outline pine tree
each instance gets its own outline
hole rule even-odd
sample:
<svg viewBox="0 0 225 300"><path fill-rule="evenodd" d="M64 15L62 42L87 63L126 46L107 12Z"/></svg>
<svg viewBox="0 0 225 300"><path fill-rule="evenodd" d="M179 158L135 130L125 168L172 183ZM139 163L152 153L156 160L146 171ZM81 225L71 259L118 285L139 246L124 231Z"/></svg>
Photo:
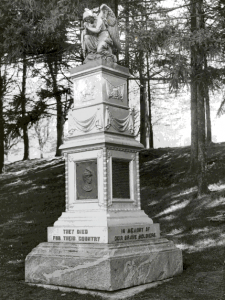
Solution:
<svg viewBox="0 0 225 300"><path fill-rule="evenodd" d="M6 91L6 86L7 82L6 73L4 69L4 66L6 62L6 55L8 52L7 44L5 39L7 26L11 26L10 25L14 17L13 13L9 13L9 12L13 11L13 3L6 0L2 0L0 3L1 18L0 27L0 174L2 173L4 164L4 138L5 136L4 123L3 107L4 99Z"/></svg>

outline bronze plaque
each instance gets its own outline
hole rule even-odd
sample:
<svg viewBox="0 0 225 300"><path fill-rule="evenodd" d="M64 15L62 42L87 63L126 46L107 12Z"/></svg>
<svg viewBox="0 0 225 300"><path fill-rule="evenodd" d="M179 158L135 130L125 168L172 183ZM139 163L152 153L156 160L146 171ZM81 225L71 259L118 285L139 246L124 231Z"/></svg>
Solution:
<svg viewBox="0 0 225 300"><path fill-rule="evenodd" d="M77 198L78 200L89 199L96 199L98 198L97 167L97 159L93 160L90 160L76 163L76 180L77 194Z"/></svg>
<svg viewBox="0 0 225 300"><path fill-rule="evenodd" d="M112 172L113 198L117 198L128 199L130 198L130 189L129 170L129 161L124 160L120 159L112 159Z"/></svg>

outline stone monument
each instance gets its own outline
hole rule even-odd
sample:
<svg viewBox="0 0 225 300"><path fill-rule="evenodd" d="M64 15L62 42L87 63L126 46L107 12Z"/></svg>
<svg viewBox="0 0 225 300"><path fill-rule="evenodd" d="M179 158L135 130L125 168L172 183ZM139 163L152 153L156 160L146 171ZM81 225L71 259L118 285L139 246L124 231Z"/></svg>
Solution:
<svg viewBox="0 0 225 300"><path fill-rule="evenodd" d="M74 87L74 104L68 115L69 130L67 139L61 147L65 157L66 175L66 209L52 227L48 227L48 241L40 244L29 253L25 262L25 280L30 283L107 291L113 291L144 284L169 278L182 272L182 252L174 246L173 242L160 237L159 224L154 224L152 220L141 210L139 176L139 157L138 153L143 147L134 137L134 128L133 111L129 109L127 101L127 80L129 76L128 69L118 65L112 51L113 47L120 48L119 42L114 41L118 33L116 20L112 11L107 6L102 4L100 14L96 17L87 9L84 14L85 28L83 36L83 49L86 57L85 64L71 70L71 77Z"/></svg>

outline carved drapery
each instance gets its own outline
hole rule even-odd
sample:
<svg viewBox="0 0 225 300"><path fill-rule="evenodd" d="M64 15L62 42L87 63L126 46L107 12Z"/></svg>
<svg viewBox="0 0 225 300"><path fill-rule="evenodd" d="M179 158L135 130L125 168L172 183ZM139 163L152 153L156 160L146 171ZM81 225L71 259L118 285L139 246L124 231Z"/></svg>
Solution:
<svg viewBox="0 0 225 300"><path fill-rule="evenodd" d="M111 126L116 130L120 132L130 131L133 135L134 133L134 125L133 110L130 110L128 116L122 119L115 118L109 110L109 107L106 107L105 120L105 128L107 131L110 127Z"/></svg>
<svg viewBox="0 0 225 300"><path fill-rule="evenodd" d="M94 114L94 115L87 119L82 121L79 120L72 115L74 129L69 130L69 134L71 134L76 130L78 130L84 132L88 132L92 130L95 127L100 130L103 128L103 122L101 114L99 107Z"/></svg>

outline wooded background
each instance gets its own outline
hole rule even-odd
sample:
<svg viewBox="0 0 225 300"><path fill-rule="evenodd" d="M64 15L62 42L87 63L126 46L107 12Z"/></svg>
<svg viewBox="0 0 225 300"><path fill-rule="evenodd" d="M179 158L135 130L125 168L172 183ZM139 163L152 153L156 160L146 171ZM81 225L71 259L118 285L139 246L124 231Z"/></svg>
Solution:
<svg viewBox="0 0 225 300"><path fill-rule="evenodd" d="M214 94L220 95L217 115L222 115L225 111L224 84L225 16L225 0L175 0L171 1L161 0L106 0L102 1L94 0L1 0L0 5L0 174L4 169L4 159L21 139L24 145L23 161L29 159L30 138L34 134L38 140L40 153L43 158L45 144L49 141L55 146L55 156L61 156L59 146L63 143L64 129L68 111L73 103L73 96L68 70L73 67L82 63L84 59L81 49L80 38L84 8L93 9L97 14L101 4L105 3L111 7L118 19L122 49L121 53L117 55L119 64L129 68L131 77L128 83L128 91L131 96L135 81L138 92L129 102L136 103L136 119L140 118L135 135L140 136L140 141L145 147L154 148L154 126L168 115L167 107L171 106L178 99L176 107L181 114L191 106L191 147L190 172L195 174L199 196L208 192L206 175L207 169L207 146L212 143L210 103ZM56 139L51 133L52 125L55 121ZM188 100L186 95L190 95ZM169 117L166 122L170 122Z"/></svg>

